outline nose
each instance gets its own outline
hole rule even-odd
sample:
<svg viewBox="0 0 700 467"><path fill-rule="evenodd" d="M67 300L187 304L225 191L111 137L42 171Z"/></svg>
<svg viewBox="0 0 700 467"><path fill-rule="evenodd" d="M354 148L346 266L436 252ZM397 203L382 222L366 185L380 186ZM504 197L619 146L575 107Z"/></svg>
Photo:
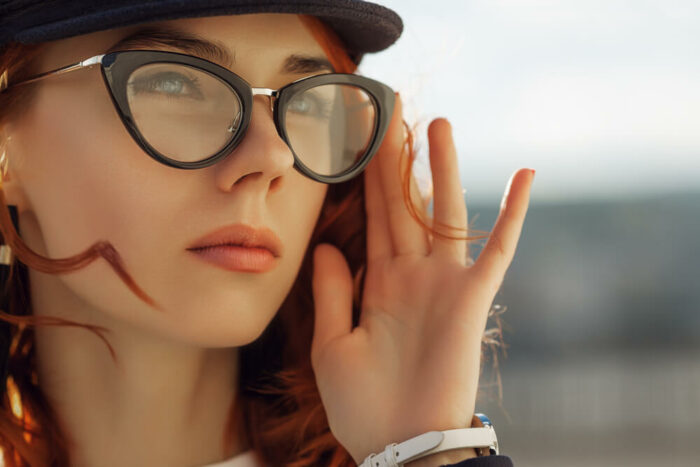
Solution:
<svg viewBox="0 0 700 467"><path fill-rule="evenodd" d="M278 133L273 118L273 95L255 95L253 101L251 119L243 139L231 154L215 165L217 184L223 191L231 191L236 187L249 186L250 189L266 190L278 190L286 175L293 169L294 159L291 150ZM268 100L270 105L265 105Z"/></svg>

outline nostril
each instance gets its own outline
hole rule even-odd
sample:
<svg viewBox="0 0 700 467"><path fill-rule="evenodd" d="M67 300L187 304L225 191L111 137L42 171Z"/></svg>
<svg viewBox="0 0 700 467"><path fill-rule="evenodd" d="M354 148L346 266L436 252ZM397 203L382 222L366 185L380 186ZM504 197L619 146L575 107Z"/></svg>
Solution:
<svg viewBox="0 0 700 467"><path fill-rule="evenodd" d="M270 184L270 191L274 191L278 190L282 182L282 176L278 176L273 179Z"/></svg>
<svg viewBox="0 0 700 467"><path fill-rule="evenodd" d="M244 180L253 176L257 174L260 174L260 172L257 172L253 173L247 174L242 177L241 177L233 184L236 185L240 183Z"/></svg>

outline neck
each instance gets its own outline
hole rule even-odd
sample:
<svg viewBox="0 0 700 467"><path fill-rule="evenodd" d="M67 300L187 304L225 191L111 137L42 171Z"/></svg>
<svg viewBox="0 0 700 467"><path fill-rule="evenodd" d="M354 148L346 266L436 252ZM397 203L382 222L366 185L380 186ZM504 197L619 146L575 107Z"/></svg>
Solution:
<svg viewBox="0 0 700 467"><path fill-rule="evenodd" d="M36 328L36 356L39 385L60 420L61 427L69 441L71 466L112 465L155 465L182 466L202 465L219 461L245 451L234 432L230 443L223 442L229 411L236 402L238 366L238 351L237 347L217 348L202 348L166 338L132 326L88 305L70 292L56 276L39 273L29 269L33 310L34 315L58 316L82 323L103 326L112 330L104 335L116 351L118 366L114 362L105 343L95 334L87 329L61 326L41 326Z"/></svg>

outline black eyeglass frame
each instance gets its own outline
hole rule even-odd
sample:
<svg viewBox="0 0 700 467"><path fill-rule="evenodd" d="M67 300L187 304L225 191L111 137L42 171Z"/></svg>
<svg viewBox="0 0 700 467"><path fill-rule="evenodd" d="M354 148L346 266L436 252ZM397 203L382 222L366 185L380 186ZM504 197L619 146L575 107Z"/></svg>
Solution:
<svg viewBox="0 0 700 467"><path fill-rule="evenodd" d="M177 52L137 49L117 51L94 56L74 64L27 78L10 86L34 81L53 74L63 73L100 64L102 75L118 115L134 140L151 157L162 164L181 169L196 169L210 166L231 153L244 138L251 119L254 95L263 94L272 97L273 118L277 132L290 149L294 158L294 167L302 174L318 182L332 184L346 181L358 175L366 166L379 148L388 129L395 103L394 91L385 84L367 77L353 74L329 73L300 78L276 90L265 88L255 88L241 77L226 68L202 58ZM230 86L237 95L241 106L241 118L238 129L229 143L216 153L200 161L184 162L169 158L152 147L141 134L130 110L127 97L127 84L129 77L137 68L150 63L168 63L183 64L210 73ZM314 87L329 84L343 84L358 87L369 95L375 111L375 122L372 135L365 154L352 166L339 174L330 176L314 172L302 162L292 147L285 129L285 108L296 95Z"/></svg>

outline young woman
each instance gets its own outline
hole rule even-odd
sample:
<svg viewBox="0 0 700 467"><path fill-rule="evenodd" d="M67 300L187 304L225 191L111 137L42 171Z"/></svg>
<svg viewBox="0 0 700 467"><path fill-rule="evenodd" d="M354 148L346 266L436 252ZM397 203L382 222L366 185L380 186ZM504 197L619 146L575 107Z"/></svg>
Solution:
<svg viewBox="0 0 700 467"><path fill-rule="evenodd" d="M512 465L505 455L489 455L491 429L474 416L482 340L490 306L514 254L527 209L534 170L518 169L507 186L499 217L477 262L468 261L467 217L450 124L444 118L433 120L428 133L435 200L431 217L411 175L412 136L403 123L400 98L384 84L353 73L363 54L384 49L397 39L403 26L394 11L359 0L261 2L161 2L10 2L1 7L0 58L0 221L7 269L2 318L6 335L6 392L0 426L5 465L156 466L360 465L437 466ZM421 452L410 439L431 432L422 438L445 437Z"/></svg>

